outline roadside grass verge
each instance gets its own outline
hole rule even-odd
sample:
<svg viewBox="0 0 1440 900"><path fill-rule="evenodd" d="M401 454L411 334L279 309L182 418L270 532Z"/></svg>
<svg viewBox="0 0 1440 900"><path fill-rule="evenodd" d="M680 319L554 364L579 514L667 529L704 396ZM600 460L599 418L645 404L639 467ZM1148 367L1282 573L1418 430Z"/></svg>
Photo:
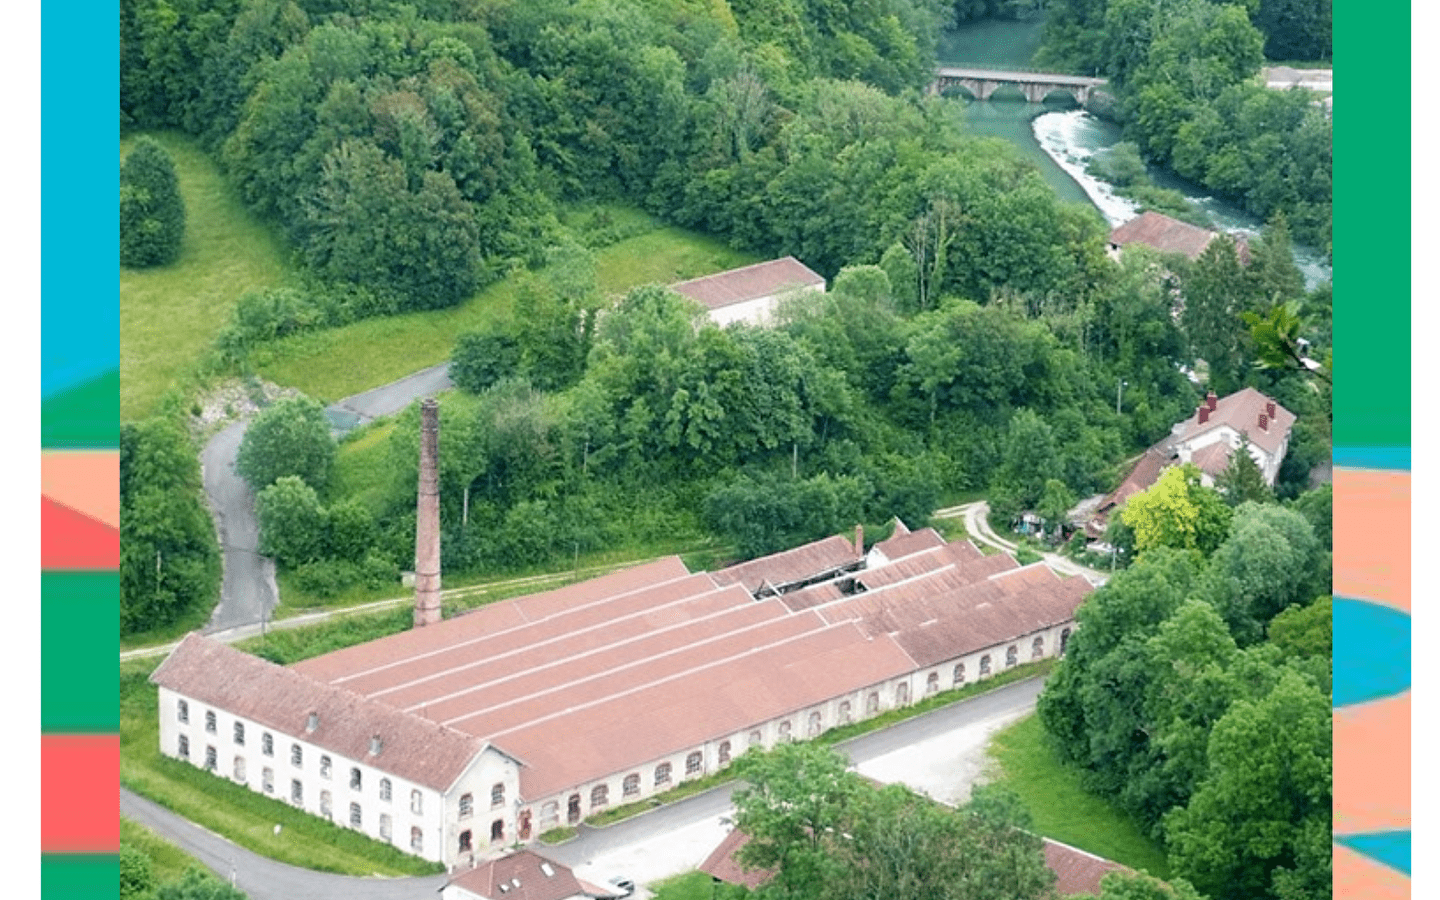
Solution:
<svg viewBox="0 0 1440 900"><path fill-rule="evenodd" d="M996 734L989 748L1004 775L998 781L1017 793L1032 815L1038 833L1166 880L1170 873L1164 849L1146 836L1127 814L1081 787L1081 770L1059 759L1038 717L1033 714Z"/></svg>
<svg viewBox="0 0 1440 900"><path fill-rule="evenodd" d="M189 610L175 622L166 626L120 636L119 647L120 652L170 643L178 640L191 631L203 628L207 622L213 610L212 605Z"/></svg>
<svg viewBox="0 0 1440 900"><path fill-rule="evenodd" d="M120 698L121 784L193 822L263 856L303 868L354 876L395 876L432 874L444 870L439 864L416 859L387 844L330 823L184 763L162 756L158 751L157 691L146 679L160 661L149 659L127 662L120 665Z"/></svg>
<svg viewBox="0 0 1440 900"><path fill-rule="evenodd" d="M816 743L832 746L996 689L1010 683L1034 677L1044 677L1052 669L1055 661L1048 659L1039 662L1018 666L981 681L938 693L911 706L890 710L876 717L827 730L813 739ZM610 808L587 817L583 821L592 827L604 827L670 803L685 799L737 779L729 769L722 769L699 778L683 781L665 792L640 801Z"/></svg>
<svg viewBox="0 0 1440 900"><path fill-rule="evenodd" d="M326 403L393 381L449 359L458 335L485 326L509 322L520 277L512 276L486 287L459 307L361 321L341 327L292 336L254 349L251 363L266 380L297 389ZM595 251L599 286L607 294L619 294L641 284L674 282L757 261L757 257L733 250L716 239L675 227L657 227Z"/></svg>
<svg viewBox="0 0 1440 900"><path fill-rule="evenodd" d="M656 900L730 900L750 896L750 891L743 886L722 883L714 884L710 876L702 872L696 871L669 878L648 887Z"/></svg>
<svg viewBox="0 0 1440 900"><path fill-rule="evenodd" d="M186 210L186 229L180 258L168 266L141 270L119 269L120 418L129 421L149 416L165 392L192 372L227 319L237 299L247 291L287 282L286 250L281 239L251 215L196 140L178 132L148 132L172 156ZM129 152L139 132L121 138L121 156Z"/></svg>
<svg viewBox="0 0 1440 900"><path fill-rule="evenodd" d="M150 858L152 871L156 884L162 884L180 879L188 868L205 868L202 863L140 824L122 817L120 821L120 840L122 844L143 852Z"/></svg>

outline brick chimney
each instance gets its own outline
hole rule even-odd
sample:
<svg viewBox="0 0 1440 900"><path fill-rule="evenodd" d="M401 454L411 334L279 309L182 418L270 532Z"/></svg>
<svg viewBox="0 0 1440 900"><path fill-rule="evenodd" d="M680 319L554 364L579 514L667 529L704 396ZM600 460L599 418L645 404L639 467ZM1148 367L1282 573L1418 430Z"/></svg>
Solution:
<svg viewBox="0 0 1440 900"><path fill-rule="evenodd" d="M415 591L414 626L419 627L440 622L441 618L440 534L438 484L438 402L431 397L421 403L421 424L416 532Z"/></svg>
<svg viewBox="0 0 1440 900"><path fill-rule="evenodd" d="M1217 408L1218 399L1213 390L1208 392L1205 403L1212 412Z"/></svg>
<svg viewBox="0 0 1440 900"><path fill-rule="evenodd" d="M1203 424L1207 423L1211 409L1208 405L1201 404L1197 410L1197 424Z"/></svg>
<svg viewBox="0 0 1440 900"><path fill-rule="evenodd" d="M1268 431L1269 417L1263 412L1258 415L1258 427L1263 432Z"/></svg>
<svg viewBox="0 0 1440 900"><path fill-rule="evenodd" d="M1267 400L1266 405L1266 415L1273 419L1276 415L1276 403L1272 400Z"/></svg>

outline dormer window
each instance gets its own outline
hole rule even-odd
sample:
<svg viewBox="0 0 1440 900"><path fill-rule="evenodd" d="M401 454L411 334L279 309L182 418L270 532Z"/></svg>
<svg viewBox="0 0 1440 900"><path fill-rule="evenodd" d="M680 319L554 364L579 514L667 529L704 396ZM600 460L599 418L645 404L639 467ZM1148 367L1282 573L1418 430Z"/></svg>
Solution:
<svg viewBox="0 0 1440 900"><path fill-rule="evenodd" d="M319 722L319 717L318 712L311 712L308 717L306 728L306 732L313 732L318 728Z"/></svg>
<svg viewBox="0 0 1440 900"><path fill-rule="evenodd" d="M374 756L378 756L380 754L383 747L383 743L379 735L373 735L370 741L369 753Z"/></svg>

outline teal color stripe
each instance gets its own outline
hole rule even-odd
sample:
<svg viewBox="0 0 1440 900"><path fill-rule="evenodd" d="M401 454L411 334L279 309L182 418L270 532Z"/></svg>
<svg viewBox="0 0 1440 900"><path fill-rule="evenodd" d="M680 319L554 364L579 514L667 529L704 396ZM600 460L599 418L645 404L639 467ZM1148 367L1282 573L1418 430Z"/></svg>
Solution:
<svg viewBox="0 0 1440 900"><path fill-rule="evenodd" d="M1332 455L1333 463L1336 467L1362 469L1400 471L1411 471L1411 448L1407 446L1401 447L1337 447L1333 449Z"/></svg>
<svg viewBox="0 0 1440 900"><path fill-rule="evenodd" d="M1365 702L1401 693L1411 687L1411 617L1404 612L1374 603L1336 596L1333 603L1334 667L1333 703L1336 707Z"/></svg>
<svg viewBox="0 0 1440 900"><path fill-rule="evenodd" d="M118 702L119 604L118 572L41 572L41 678L41 729L50 733L117 733L119 726Z"/></svg>
<svg viewBox="0 0 1440 900"><path fill-rule="evenodd" d="M44 854L41 858L41 877L42 893L45 900L100 900L119 896L119 864L117 855L70 855Z"/></svg>
<svg viewBox="0 0 1440 900"><path fill-rule="evenodd" d="M41 397L48 398L86 383L118 367L118 198L119 140L116 105L119 92L119 8L116 2L67 3L47 0L41 4L41 260Z"/></svg>
<svg viewBox="0 0 1440 900"><path fill-rule="evenodd" d="M1367 857L1409 876L1411 872L1411 831L1402 831L1349 835L1337 835L1334 841Z"/></svg>
<svg viewBox="0 0 1440 900"><path fill-rule="evenodd" d="M96 379L43 400L41 406L41 444L43 448L64 449L112 449L118 447L119 395L119 371L111 371Z"/></svg>
<svg viewBox="0 0 1440 900"><path fill-rule="evenodd" d="M1413 444L1410 425L1410 314L1411 130L1412 90L1409 16L1399 7L1396 15L1378 15L1376 4L1336 0L1333 9L1334 58L1344 61L1334 112L1334 237L1335 281L1334 322L1336 374L1333 431L1334 445L1348 447L1404 447ZM1353 80L1344 73L1364 73Z"/></svg>

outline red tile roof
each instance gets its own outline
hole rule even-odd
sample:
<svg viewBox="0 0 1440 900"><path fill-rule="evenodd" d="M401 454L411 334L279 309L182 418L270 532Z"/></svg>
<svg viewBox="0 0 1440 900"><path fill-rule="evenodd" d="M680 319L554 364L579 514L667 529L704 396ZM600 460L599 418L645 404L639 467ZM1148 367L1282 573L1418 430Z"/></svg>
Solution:
<svg viewBox="0 0 1440 900"><path fill-rule="evenodd" d="M745 868L739 863L738 856L742 848L748 844L750 839L747 834L736 828L732 828L722 841L698 868L702 872L727 883L742 885L753 891L772 879L777 870L769 869Z"/></svg>
<svg viewBox="0 0 1440 900"><path fill-rule="evenodd" d="M1190 461L1202 471L1214 477L1220 475L1227 467L1232 455L1232 449L1226 441L1218 441L1202 448L1193 454Z"/></svg>
<svg viewBox="0 0 1440 900"><path fill-rule="evenodd" d="M1131 871L1122 865L1094 855L1069 845L1045 838L1043 843L1046 865L1057 875L1056 892L1061 896L1070 896L1079 894L1100 895L1100 883L1103 876L1112 871Z"/></svg>
<svg viewBox="0 0 1440 900"><path fill-rule="evenodd" d="M405 713L252 655L246 654L198 633L190 633L152 675L150 681L196 700L251 720L278 733L301 739L347 758L377 766L397 776L442 792L447 791L488 743L480 738ZM382 743L380 755L370 756L371 738L378 735ZM306 731L310 714L318 712L318 728Z"/></svg>
<svg viewBox="0 0 1440 900"><path fill-rule="evenodd" d="M839 536L832 536L822 540L724 568L711 574L718 584L740 583L753 594L766 582L773 587L802 580L827 571L858 563L861 558L850 539Z"/></svg>
<svg viewBox="0 0 1440 900"><path fill-rule="evenodd" d="M1173 453L1169 448L1168 441L1148 448L1140 458L1122 483L1099 504L1098 511L1103 513L1113 508L1123 506L1128 499L1135 494L1148 489L1158 481L1161 473L1172 461Z"/></svg>
<svg viewBox="0 0 1440 900"><path fill-rule="evenodd" d="M1189 224L1154 211L1148 211L1112 230L1109 240L1111 244L1122 247L1131 243L1141 243L1165 252L1182 253L1192 260L1197 259L1212 240L1217 236L1215 232Z"/></svg>
<svg viewBox="0 0 1440 900"><path fill-rule="evenodd" d="M791 289L803 287L824 287L824 278L792 257L788 256L782 259L761 263L671 285L672 289L696 300L711 310L775 295Z"/></svg>
<svg viewBox="0 0 1440 900"><path fill-rule="evenodd" d="M586 897L587 893L570 869L527 850L521 850L464 871L451 879L447 886L456 886L487 900L567 900L571 898Z"/></svg>
<svg viewBox="0 0 1440 900"><path fill-rule="evenodd" d="M918 531L899 533L884 541L878 542L872 549L880 551L887 559L894 560L910 555L920 550L946 546L946 541L932 528L925 528Z"/></svg>
<svg viewBox="0 0 1440 900"><path fill-rule="evenodd" d="M1198 422L1198 410L1179 425L1177 444L1187 443L1204 433L1219 427L1226 426L1246 436L1251 443L1271 454L1277 453L1297 418L1296 415L1253 387L1248 387L1217 400L1216 406L1204 423ZM1268 417L1267 427L1262 431L1259 426L1259 416L1267 411L1267 404L1275 403L1275 414Z"/></svg>

